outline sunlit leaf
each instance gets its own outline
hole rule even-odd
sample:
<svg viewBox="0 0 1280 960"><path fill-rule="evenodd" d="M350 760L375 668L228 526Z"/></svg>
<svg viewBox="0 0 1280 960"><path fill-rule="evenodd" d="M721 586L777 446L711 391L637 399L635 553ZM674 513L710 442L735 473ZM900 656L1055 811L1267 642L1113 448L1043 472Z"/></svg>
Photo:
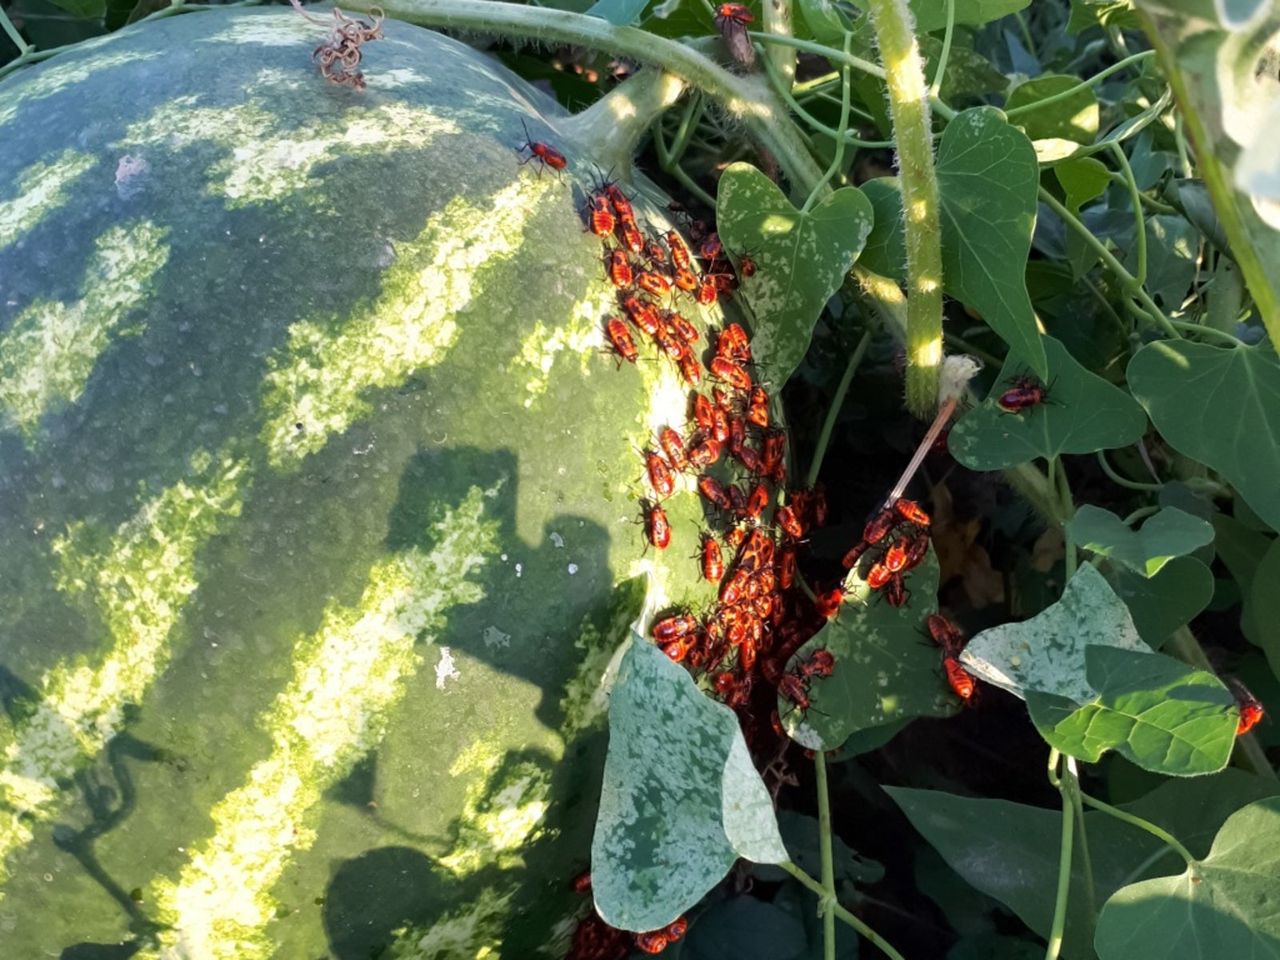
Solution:
<svg viewBox="0 0 1280 960"><path fill-rule="evenodd" d="M1099 123L1099 109L1096 96L1091 88L1074 89L1081 83L1078 77L1059 74L1043 74L1018 85L1011 91L1005 105L1006 112L1022 110L1010 117L1010 122L1022 129L1031 140L1041 162L1063 159L1071 155L1082 144L1090 144L1096 139ZM1061 95L1074 91L1064 97L1040 106L1031 105Z"/></svg>
<svg viewBox="0 0 1280 960"><path fill-rule="evenodd" d="M1115 750L1143 769L1171 776L1190 776L1216 772L1228 763L1234 743L1239 713L1232 695L1216 676L1160 654L1097 645L1085 648L1086 679L1096 693L1085 702L1034 692L1027 696L1028 709L1040 733L1051 746L1086 762L1097 762L1106 751Z"/></svg>
<svg viewBox="0 0 1280 960"><path fill-rule="evenodd" d="M1047 378L1048 367L1024 278L1036 216L1039 169L1034 150L1027 136L1006 122L995 108L981 107L963 111L947 125L938 143L936 165L940 199L944 290L979 314L1021 360L1022 364ZM901 198L894 181L872 180L863 185L875 207L875 224L862 262L876 272L900 278L905 260L901 220Z"/></svg>
<svg viewBox="0 0 1280 960"><path fill-rule="evenodd" d="M832 676L809 681L810 709L802 711L780 696L777 707L789 735L807 748L828 750L841 746L852 733L915 716L946 716L958 708L943 679L939 651L928 640L923 627L925 616L935 610L939 568L932 548L923 563L909 574L910 602L897 609L885 602L882 592L871 591L855 570L846 581L846 599L839 613L796 653L789 670L819 649L829 650L836 660Z"/></svg>
<svg viewBox="0 0 1280 960"><path fill-rule="evenodd" d="M1211 467L1232 483L1257 514L1274 528L1280 528L1280 381L1280 366L1274 355L1259 348L1221 348L1184 339L1155 341L1140 349L1129 363L1127 377L1132 393L1143 406L1161 435L1179 452Z"/></svg>
<svg viewBox="0 0 1280 960"><path fill-rule="evenodd" d="M1120 889L1105 903L1099 918L1094 942L1100 960L1226 960L1232 958L1280 956L1280 889L1275 881L1280 874L1280 796L1253 802L1229 817L1218 833L1209 856L1192 864L1180 875L1142 881Z"/></svg>
<svg viewBox="0 0 1280 960"><path fill-rule="evenodd" d="M1084 368L1056 339L1043 337L1049 366L1047 402L1011 414L1001 409L995 401L1010 387L1009 380L1029 374L1025 365L1013 357L1007 359L986 401L962 415L950 432L949 448L958 461L973 470L998 470L1031 460L1126 446L1142 438L1147 422L1141 407L1128 394Z"/></svg>
<svg viewBox="0 0 1280 960"><path fill-rule="evenodd" d="M1099 160L1089 156L1068 158L1055 165L1052 169L1064 192L1063 202L1069 211L1078 215L1084 205L1103 195L1111 181L1107 167ZM1074 275L1078 277L1086 273L1097 259L1097 255L1075 231L1065 231L1066 254Z"/></svg>
<svg viewBox="0 0 1280 960"><path fill-rule="evenodd" d="M1027 621L1003 624L980 632L968 643L960 658L967 668L981 678L1026 700L1028 691L1054 695L1082 704L1096 694L1086 675L1086 650L1089 645L1104 645L1132 651L1146 651L1126 607L1093 565L1083 564L1067 584L1060 600Z"/></svg>
<svg viewBox="0 0 1280 960"><path fill-rule="evenodd" d="M628 930L652 930L671 922L720 882L738 857L773 864L788 859L777 828L772 802L751 761L734 713L701 693L688 673L636 634L622 661L609 703L610 738L592 853L593 888L597 910L610 925Z"/></svg>
<svg viewBox="0 0 1280 960"><path fill-rule="evenodd" d="M841 284L861 252L872 227L873 210L867 198L856 187L841 187L804 213L792 205L776 184L749 163L732 164L720 178L717 199L717 225L722 241L732 254L749 254L758 266L755 275L744 279L739 293L746 297L757 319L752 345L756 361L774 383L784 383L803 358L822 307Z"/></svg>
<svg viewBox="0 0 1280 960"><path fill-rule="evenodd" d="M820 42L839 46L843 41L844 35L849 25L847 20L830 0L799 0L798 7L802 18L814 38Z"/></svg>
<svg viewBox="0 0 1280 960"><path fill-rule="evenodd" d="M1067 527L1079 547L1112 559L1149 578L1157 574L1172 558L1189 554L1212 541L1214 536L1212 525L1177 508L1164 508L1142 521L1140 529L1134 530L1114 513L1089 504L1079 506Z"/></svg>
<svg viewBox="0 0 1280 960"><path fill-rule="evenodd" d="M1108 581L1127 607L1140 636L1151 647L1158 649L1177 628L1187 624L1207 607L1213 596L1214 580L1211 570L1195 557L1176 557L1163 566L1155 576L1149 578L1125 567L1111 565L1106 574Z"/></svg>

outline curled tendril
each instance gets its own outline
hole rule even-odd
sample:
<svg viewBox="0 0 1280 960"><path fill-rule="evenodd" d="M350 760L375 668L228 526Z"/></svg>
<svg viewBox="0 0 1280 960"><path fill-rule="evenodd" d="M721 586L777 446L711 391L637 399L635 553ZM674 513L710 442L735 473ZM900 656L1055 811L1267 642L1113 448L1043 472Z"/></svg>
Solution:
<svg viewBox="0 0 1280 960"><path fill-rule="evenodd" d="M380 8L374 8L371 21L349 17L335 6L332 10L334 21L329 37L314 49L312 58L318 64L321 73L328 81L357 90L363 90L365 86L364 75L358 68L362 58L361 46L367 42L384 38L381 27L386 16ZM321 24L327 22L311 15L302 6L299 0L290 0L295 9L310 22Z"/></svg>

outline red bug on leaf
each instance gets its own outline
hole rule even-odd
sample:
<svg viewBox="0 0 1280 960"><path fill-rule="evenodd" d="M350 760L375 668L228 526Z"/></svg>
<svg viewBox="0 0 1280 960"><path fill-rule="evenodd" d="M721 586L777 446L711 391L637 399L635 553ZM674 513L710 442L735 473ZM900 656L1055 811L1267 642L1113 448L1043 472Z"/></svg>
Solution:
<svg viewBox="0 0 1280 960"><path fill-rule="evenodd" d="M919 529L907 542L905 561L902 568L904 572L913 568L921 563L927 554L930 543L930 539L927 529Z"/></svg>
<svg viewBox="0 0 1280 960"><path fill-rule="evenodd" d="M622 298L623 308L637 328L652 337L656 337L662 329L662 321L655 307L651 304L643 302L633 295L627 295Z"/></svg>
<svg viewBox="0 0 1280 960"><path fill-rule="evenodd" d="M882 560L886 568L892 573L898 573L904 570L906 566L908 542L903 537L892 542L886 551Z"/></svg>
<svg viewBox="0 0 1280 960"><path fill-rule="evenodd" d="M736 363L721 356L712 358L709 368L714 376L738 390L748 391L751 386L751 378L744 368Z"/></svg>
<svg viewBox="0 0 1280 960"><path fill-rule="evenodd" d="M719 258L723 252L723 247L717 233L711 231L701 241L699 247L701 258L710 261ZM736 7L746 12L747 16L751 17L750 13L737 4L723 4L718 12L718 16L725 11ZM750 19L744 21L738 19L738 23L750 23ZM731 16L726 19L735 19Z"/></svg>
<svg viewBox="0 0 1280 960"><path fill-rule="evenodd" d="M692 271L692 262L689 250L679 233L674 230L666 232L666 239L673 263L677 268L687 271Z"/></svg>
<svg viewBox="0 0 1280 960"><path fill-rule="evenodd" d="M844 598L843 588L837 587L829 591L815 595L815 604L818 614L828 621L837 615Z"/></svg>
<svg viewBox="0 0 1280 960"><path fill-rule="evenodd" d="M610 317L606 324L606 335L613 349L622 360L635 364L638 355L634 341L628 329L623 321L615 317Z"/></svg>
<svg viewBox="0 0 1280 960"><path fill-rule="evenodd" d="M709 475L699 477L697 485L702 496L713 505L721 510L730 511L733 506L728 492L722 483L714 477Z"/></svg>
<svg viewBox="0 0 1280 960"><path fill-rule="evenodd" d="M705 275L700 278L695 296L696 302L703 306L713 306L717 301L719 292L714 280L709 276Z"/></svg>
<svg viewBox="0 0 1280 960"><path fill-rule="evenodd" d="M753 489L747 501L745 512L749 519L758 519L768 505L769 499L769 491L764 483L758 483Z"/></svg>
<svg viewBox="0 0 1280 960"><path fill-rule="evenodd" d="M946 617L941 614L936 613L928 616L926 620L926 626L931 638L947 655L958 656L964 646L965 639L962 631Z"/></svg>
<svg viewBox="0 0 1280 960"><path fill-rule="evenodd" d="M619 238L625 248L634 254L641 254L645 248L644 236L632 220L620 219L618 227Z"/></svg>
<svg viewBox="0 0 1280 960"><path fill-rule="evenodd" d="M1227 682L1230 687L1239 707L1239 718L1236 732L1237 736L1243 735L1253 729L1265 717L1265 710L1262 704L1240 680L1234 677L1227 677Z"/></svg>
<svg viewBox="0 0 1280 960"><path fill-rule="evenodd" d="M788 673L783 675L778 684L778 693L796 707L802 710L807 710L811 704L805 679L797 675Z"/></svg>
<svg viewBox="0 0 1280 960"><path fill-rule="evenodd" d="M697 393L694 397L693 419L701 431L708 434L713 430L713 407L711 401L705 396Z"/></svg>
<svg viewBox="0 0 1280 960"><path fill-rule="evenodd" d="M891 607L902 607L908 602L910 594L905 585L905 578L901 572L890 573L890 578L885 588L885 598Z"/></svg>
<svg viewBox="0 0 1280 960"><path fill-rule="evenodd" d="M834 671L835 659L829 650L819 649L813 651L809 658L798 665L800 673L806 677L830 677Z"/></svg>
<svg viewBox="0 0 1280 960"><path fill-rule="evenodd" d="M742 568L738 568L727 578L722 581L719 596L719 601L727 606L733 606L745 598L750 576L748 571Z"/></svg>
<svg viewBox="0 0 1280 960"><path fill-rule="evenodd" d="M884 538L897 522L896 514L893 508L885 507L873 516L866 524L862 536L862 540L865 545L873 545L880 542Z"/></svg>
<svg viewBox="0 0 1280 960"><path fill-rule="evenodd" d="M865 580L868 587L873 590L877 590L882 588L891 581L893 576L892 572L887 569L882 562L876 562L868 571Z"/></svg>
<svg viewBox="0 0 1280 960"><path fill-rule="evenodd" d="M679 289L685 292L694 293L698 290L699 281L696 275L692 271L685 269L677 268L673 277L674 284Z"/></svg>
<svg viewBox="0 0 1280 960"><path fill-rule="evenodd" d="M636 276L635 283L643 290L654 296L662 296L670 292L672 288L672 280L665 275L657 272L643 271Z"/></svg>
<svg viewBox="0 0 1280 960"><path fill-rule="evenodd" d="M671 537L671 530L665 510L659 504L646 501L643 505L646 534L649 543L658 549L664 549L669 545Z"/></svg>
<svg viewBox="0 0 1280 960"><path fill-rule="evenodd" d="M518 147L520 152L528 150L531 154L520 161L521 166L536 158L540 164L539 176L542 168L549 167L558 172L564 170L567 165L567 159L562 153L545 143L532 140L525 122L520 120L526 136L525 142Z"/></svg>
<svg viewBox="0 0 1280 960"><path fill-rule="evenodd" d="M757 266L753 258L749 255L744 255L739 258L739 271L743 278L748 278L753 277L757 270Z"/></svg>
<svg viewBox="0 0 1280 960"><path fill-rule="evenodd" d="M956 696L966 703L972 702L976 692L976 680L960 663L954 656L945 656L943 660L943 666L947 681Z"/></svg>
<svg viewBox="0 0 1280 960"><path fill-rule="evenodd" d="M697 619L687 614L674 614L655 621L650 632L656 641L666 642L688 636L699 628Z"/></svg>
<svg viewBox="0 0 1280 960"><path fill-rule="evenodd" d="M796 572L796 552L793 544L787 543L781 549L778 567L778 583L782 590L789 590L793 586Z"/></svg>
<svg viewBox="0 0 1280 960"><path fill-rule="evenodd" d="M750 423L762 428L769 428L769 400L768 395L764 388L757 385L752 387L748 408L747 418Z"/></svg>
<svg viewBox="0 0 1280 960"><path fill-rule="evenodd" d="M614 183L605 183L604 190L618 217L624 221L635 222L634 211L629 199L623 191Z"/></svg>
<svg viewBox="0 0 1280 960"><path fill-rule="evenodd" d="M721 332L717 339L716 345L717 355L730 360L749 362L751 358L750 340L742 325L735 323L730 323Z"/></svg>
<svg viewBox="0 0 1280 960"><path fill-rule="evenodd" d="M690 352L685 352L677 361L683 381L690 387L697 386L701 379L701 366L696 357Z"/></svg>
<svg viewBox="0 0 1280 960"><path fill-rule="evenodd" d="M703 469L712 465L719 460L722 452L722 444L712 437L706 437L689 449L688 456L690 464L699 469Z"/></svg>
<svg viewBox="0 0 1280 960"><path fill-rule="evenodd" d="M1047 402L1048 387L1032 376L1025 375L1012 378L1007 382L1011 384L1010 388L1002 393L997 400L997 405L1006 413L1017 413Z"/></svg>
<svg viewBox="0 0 1280 960"><path fill-rule="evenodd" d="M678 313L671 313L668 319L674 332L687 344L697 343L700 339L699 331L689 320Z"/></svg>
<svg viewBox="0 0 1280 960"><path fill-rule="evenodd" d="M616 249L608 252L605 257L605 263L606 271L610 281L615 287L622 288L630 287L633 281L633 273L632 268L625 252Z"/></svg>

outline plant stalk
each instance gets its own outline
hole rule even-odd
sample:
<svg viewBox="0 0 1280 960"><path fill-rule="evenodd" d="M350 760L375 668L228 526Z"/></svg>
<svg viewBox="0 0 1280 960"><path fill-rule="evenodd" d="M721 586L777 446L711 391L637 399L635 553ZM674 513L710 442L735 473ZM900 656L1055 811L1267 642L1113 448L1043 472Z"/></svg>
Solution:
<svg viewBox="0 0 1280 960"><path fill-rule="evenodd" d="M864 356L871 340L871 331L866 330L850 356L835 392L823 423L817 442L806 480L806 486L811 489L816 484L827 447L844 400L856 370Z"/></svg>
<svg viewBox="0 0 1280 960"><path fill-rule="evenodd" d="M832 909L835 917L850 926L884 953L891 960L904 960L903 955L864 922L845 908L836 903ZM825 897L825 890L821 884L791 862L785 862L777 865L820 898Z"/></svg>
<svg viewBox="0 0 1280 960"><path fill-rule="evenodd" d="M824 751L818 750L814 758L817 789L818 817L821 866L821 882L825 894L822 909L824 960L835 960L835 914L833 908L836 902L830 804L825 756Z"/></svg>
<svg viewBox="0 0 1280 960"><path fill-rule="evenodd" d="M1057 960L1060 954L1063 938L1070 887L1073 841L1073 832L1075 819L1071 793L1074 788L1075 776L1069 768L1064 775L1058 776L1056 770L1060 757L1056 749L1050 752L1050 779L1056 783L1062 797L1062 818L1059 867L1054 907L1044 960Z"/></svg>
<svg viewBox="0 0 1280 960"><path fill-rule="evenodd" d="M677 101L686 88L684 82L677 77L660 69L644 68L624 81L586 109L556 124L573 133L576 142L592 144L598 161L604 169L629 169L641 140L654 120Z"/></svg>

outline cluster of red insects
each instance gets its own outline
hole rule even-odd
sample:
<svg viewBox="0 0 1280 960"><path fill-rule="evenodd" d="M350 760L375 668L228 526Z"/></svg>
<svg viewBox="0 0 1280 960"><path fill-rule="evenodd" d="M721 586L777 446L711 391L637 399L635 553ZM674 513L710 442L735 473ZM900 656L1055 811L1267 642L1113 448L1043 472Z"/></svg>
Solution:
<svg viewBox="0 0 1280 960"><path fill-rule="evenodd" d="M575 931L568 957L572 960L611 960L623 957L633 948L652 955L663 952L667 946L681 939L687 931L688 923L684 916L679 917L661 929L634 934L611 927L592 910L579 924ZM572 890L586 896L591 891L592 879L589 871L580 875L573 881Z"/></svg>

